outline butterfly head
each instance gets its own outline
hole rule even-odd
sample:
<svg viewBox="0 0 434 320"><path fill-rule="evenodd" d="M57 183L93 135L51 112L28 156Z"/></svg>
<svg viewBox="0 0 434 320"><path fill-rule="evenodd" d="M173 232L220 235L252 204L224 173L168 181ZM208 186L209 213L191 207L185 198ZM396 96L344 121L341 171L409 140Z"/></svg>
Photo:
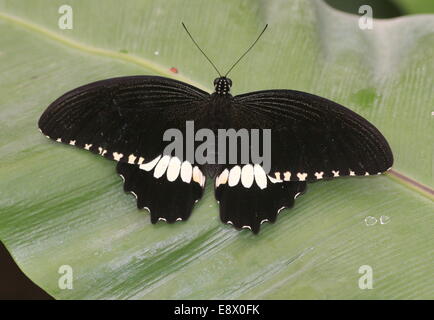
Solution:
<svg viewBox="0 0 434 320"><path fill-rule="evenodd" d="M228 78L223 76L223 77L216 78L214 81L214 85L216 93L219 94L226 95L224 94L229 94L232 83L231 79Z"/></svg>

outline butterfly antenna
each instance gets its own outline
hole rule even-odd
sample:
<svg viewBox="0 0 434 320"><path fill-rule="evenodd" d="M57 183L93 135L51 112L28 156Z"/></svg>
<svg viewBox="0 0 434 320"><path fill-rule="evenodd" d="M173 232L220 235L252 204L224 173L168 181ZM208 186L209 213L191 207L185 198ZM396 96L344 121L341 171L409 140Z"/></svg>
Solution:
<svg viewBox="0 0 434 320"><path fill-rule="evenodd" d="M238 64L247 53L251 50L261 37L263 33L264 33L268 26L268 24L266 24L264 28L261 33L260 33L258 37L253 43L246 51L232 66L225 75L225 77L229 74L232 69Z"/></svg>
<svg viewBox="0 0 434 320"><path fill-rule="evenodd" d="M212 65L219 75L221 78L221 74L220 73L214 64L208 57L205 53L199 46L192 36L183 22L182 21L182 25L185 30L193 42L200 51L210 63Z"/></svg>

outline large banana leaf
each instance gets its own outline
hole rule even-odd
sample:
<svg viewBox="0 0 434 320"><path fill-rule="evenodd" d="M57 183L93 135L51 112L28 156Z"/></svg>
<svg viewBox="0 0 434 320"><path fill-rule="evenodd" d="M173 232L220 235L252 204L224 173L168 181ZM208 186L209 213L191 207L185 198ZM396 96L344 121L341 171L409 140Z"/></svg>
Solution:
<svg viewBox="0 0 434 320"><path fill-rule="evenodd" d="M187 298L355 298L434 298L433 263L433 143L434 15L427 15L375 21L373 30L359 30L357 16L341 13L318 1L293 0L267 1L202 0L150 1L68 1L73 9L73 30L58 29L59 9L64 0L0 0L0 237L24 272L47 292L59 299L88 298ZM310 185L308 193L296 200L295 208L281 213L275 225L265 224L257 237L247 230L239 232L220 222L211 184L186 223L151 225L148 213L136 209L134 197L122 192L122 182L115 173L115 163L81 150L51 142L37 131L36 121L48 104L66 91L88 82L115 76L139 74L156 74L176 78L209 90L216 75L182 30L180 22L185 22L210 56L223 71L243 52L266 23L271 24L268 31L254 49L232 73L234 94L261 89L288 88L311 92L334 100L358 112L376 125L390 142L396 161L393 172L377 177L339 179ZM72 290L58 288L59 268L62 264L72 266L74 278ZM359 268L368 264L373 270L373 289L359 289ZM169 72L170 67L178 68L179 74Z"/></svg>

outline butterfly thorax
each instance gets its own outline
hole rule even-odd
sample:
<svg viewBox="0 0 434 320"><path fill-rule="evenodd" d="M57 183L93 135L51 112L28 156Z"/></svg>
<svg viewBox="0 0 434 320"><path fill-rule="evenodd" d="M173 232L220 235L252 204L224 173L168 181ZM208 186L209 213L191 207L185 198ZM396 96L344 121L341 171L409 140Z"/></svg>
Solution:
<svg viewBox="0 0 434 320"><path fill-rule="evenodd" d="M233 102L233 97L230 93L226 94L219 94L216 92L210 95L209 105L200 121L196 121L198 124L198 128L201 127L208 128L212 130L216 130L222 128L227 128L229 124L230 117L229 117Z"/></svg>
<svg viewBox="0 0 434 320"><path fill-rule="evenodd" d="M224 76L222 77L216 78L214 81L215 93L219 95L227 95L229 94L232 83L231 79L228 78Z"/></svg>

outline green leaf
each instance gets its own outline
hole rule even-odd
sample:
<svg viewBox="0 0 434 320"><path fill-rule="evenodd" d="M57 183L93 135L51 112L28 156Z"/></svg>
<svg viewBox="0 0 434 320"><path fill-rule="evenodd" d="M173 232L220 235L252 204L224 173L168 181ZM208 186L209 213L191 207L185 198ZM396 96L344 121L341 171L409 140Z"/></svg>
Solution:
<svg viewBox="0 0 434 320"><path fill-rule="evenodd" d="M373 30L359 30L357 16L341 13L318 1L203 1L199 0L155 1L70 1L73 11L73 30L58 29L59 8L65 2L56 0L0 0L0 237L24 272L37 284L58 299L89 298L191 299L232 298L358 299L371 298L399 299L432 298L434 293L432 224L433 204L433 145L434 15L429 15L375 21ZM115 76L139 74L157 74L179 79L209 90L216 75L182 30L180 22L185 22L212 60L225 71L247 47L267 22L270 26L263 38L232 73L234 94L262 89L287 88L311 92L346 105L374 123L389 140L396 159L393 171L383 176L341 179L311 184L306 194L297 200L294 209L283 211L274 225L265 224L257 237L246 230L240 232L220 222L211 182L188 222L151 225L148 213L135 209L135 199L122 191L122 182L115 173L115 163L81 150L49 141L38 132L36 122L49 103L68 90L89 82ZM359 267L367 264L373 268L374 289L359 289ZM63 264L73 268L73 290L59 289L59 270ZM177 67L179 74L170 73L170 67Z"/></svg>
<svg viewBox="0 0 434 320"><path fill-rule="evenodd" d="M424 14L430 13L430 14L434 13L434 2L430 0L394 0L394 2L402 8L406 13L407 14L421 14L426 13Z"/></svg>

